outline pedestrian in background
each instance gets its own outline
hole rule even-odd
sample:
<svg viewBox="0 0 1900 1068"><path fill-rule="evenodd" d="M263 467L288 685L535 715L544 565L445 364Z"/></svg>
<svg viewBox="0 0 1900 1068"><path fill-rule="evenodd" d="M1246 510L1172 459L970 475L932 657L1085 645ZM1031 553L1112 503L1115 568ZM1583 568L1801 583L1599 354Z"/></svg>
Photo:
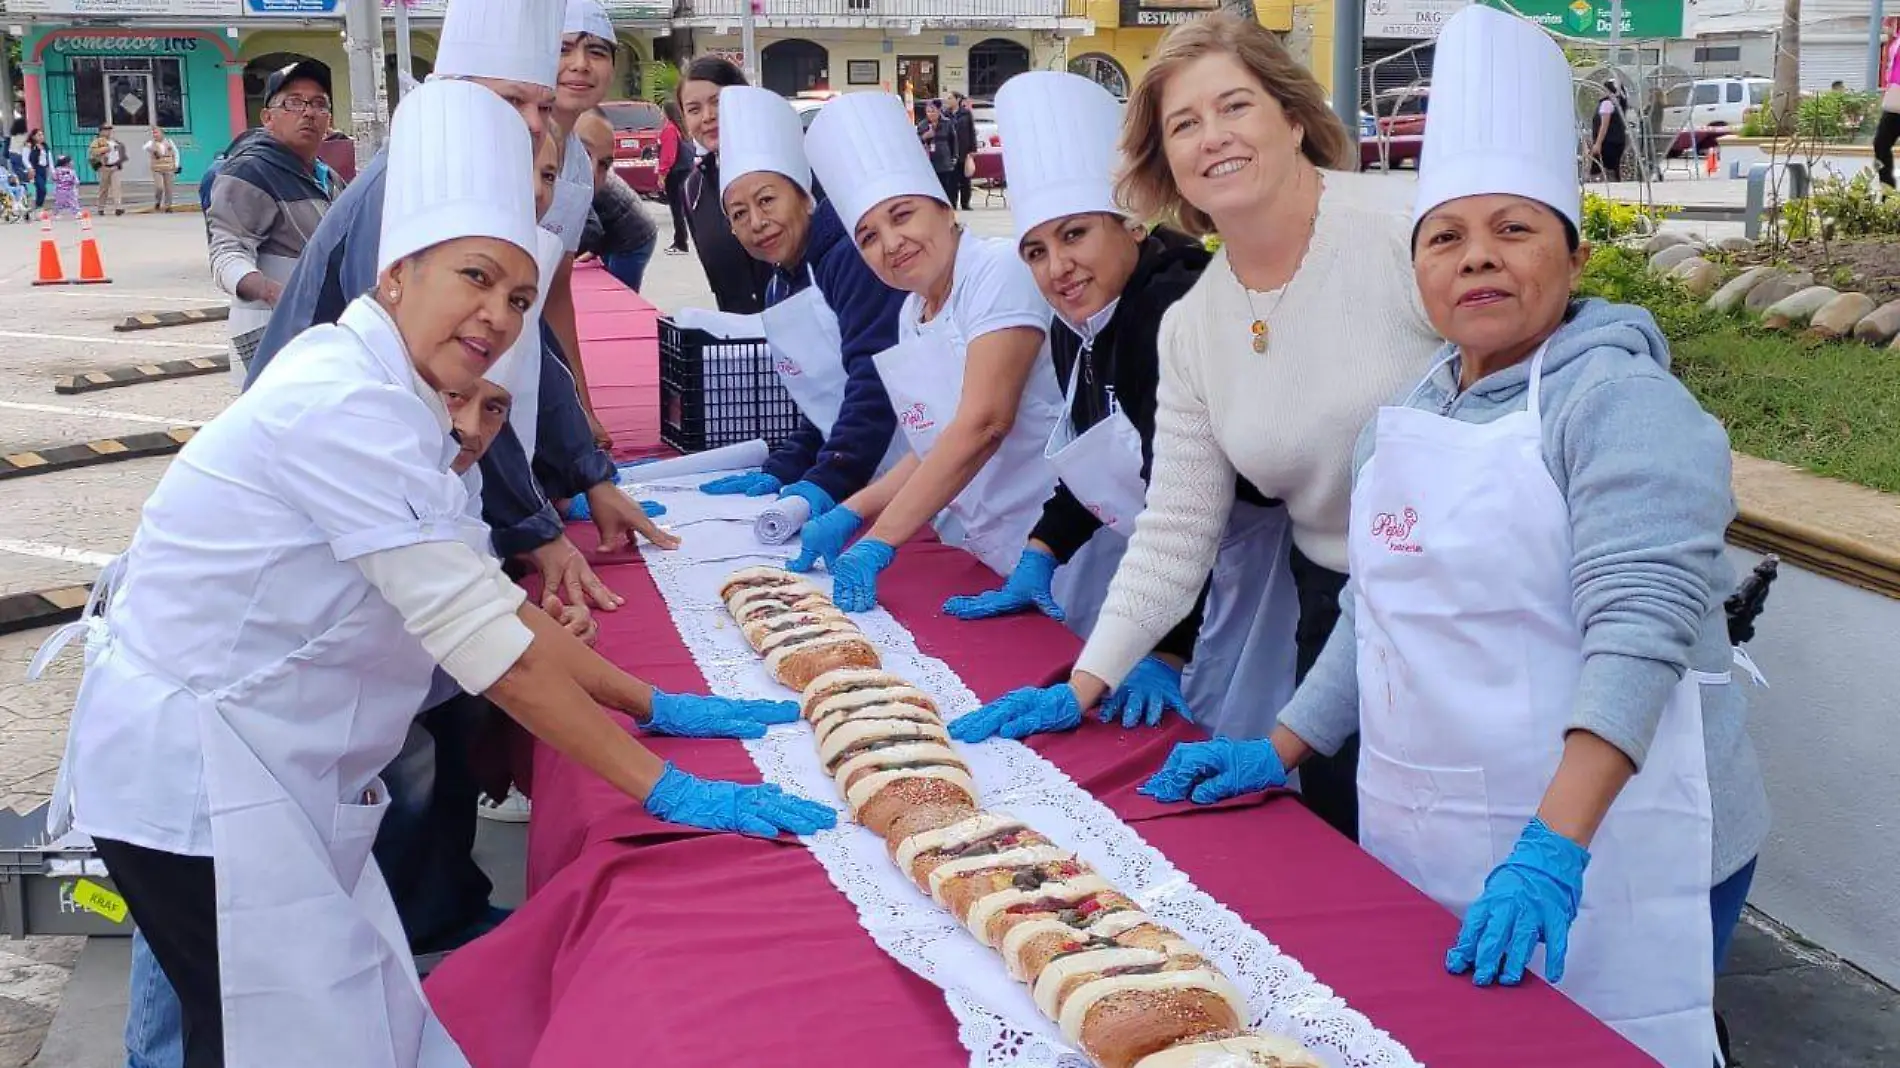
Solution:
<svg viewBox="0 0 1900 1068"><path fill-rule="evenodd" d="M129 158L126 146L114 136L115 129L110 123L102 126L88 148L88 161L99 177L98 209L102 217L109 208L116 216L124 216L121 182L122 170Z"/></svg>
<svg viewBox="0 0 1900 1068"><path fill-rule="evenodd" d="M692 170L697 150L685 131L685 119L676 100L668 99L662 105L666 120L661 129L659 164L664 183L664 194L672 216L673 240L666 250L670 254L684 254L690 251L685 210L685 183Z"/></svg>
<svg viewBox="0 0 1900 1068"><path fill-rule="evenodd" d="M951 124L956 135L956 156L954 172L956 178L955 201L963 211L971 210L973 186L970 157L978 148L974 114L967 97L954 89L945 94L944 115Z"/></svg>
<svg viewBox="0 0 1900 1068"><path fill-rule="evenodd" d="M176 143L170 140L162 127L152 126L150 139L143 147L148 157L155 188L155 211L170 213L173 209L173 193L175 177L179 169L178 155Z"/></svg>
<svg viewBox="0 0 1900 1068"><path fill-rule="evenodd" d="M62 154L57 159L52 171L52 182L54 190L53 211L54 218L59 218L69 213L76 218L84 211L79 196L79 176L73 165L72 156Z"/></svg>
<svg viewBox="0 0 1900 1068"><path fill-rule="evenodd" d="M957 204L956 193L960 172L957 157L957 136L952 122L944 117L942 103L936 100L926 102L926 119L918 124L918 133L945 195L946 202L954 209Z"/></svg>
<svg viewBox="0 0 1900 1068"><path fill-rule="evenodd" d="M45 141L43 130L35 128L28 134L25 145L25 157L31 172L35 195L35 209L44 208L53 167L53 159Z"/></svg>

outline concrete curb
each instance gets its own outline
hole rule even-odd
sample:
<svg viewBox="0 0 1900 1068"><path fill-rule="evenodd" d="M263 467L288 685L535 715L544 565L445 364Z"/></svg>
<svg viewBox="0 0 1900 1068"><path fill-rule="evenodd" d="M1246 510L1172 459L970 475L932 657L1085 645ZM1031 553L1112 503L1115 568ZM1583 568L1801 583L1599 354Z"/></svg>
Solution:
<svg viewBox="0 0 1900 1068"><path fill-rule="evenodd" d="M128 332L157 329L198 323L228 321L229 306L219 306L174 311L149 312L128 317L112 327L115 332Z"/></svg>

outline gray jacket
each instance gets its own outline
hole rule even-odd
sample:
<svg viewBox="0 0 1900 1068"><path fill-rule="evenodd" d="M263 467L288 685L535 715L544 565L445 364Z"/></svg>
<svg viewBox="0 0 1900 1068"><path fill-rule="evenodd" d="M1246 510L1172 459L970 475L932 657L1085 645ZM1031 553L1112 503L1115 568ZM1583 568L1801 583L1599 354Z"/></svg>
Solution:
<svg viewBox="0 0 1900 1068"><path fill-rule="evenodd" d="M1542 414L1545 463L1570 510L1574 607L1583 632L1583 662L1569 728L1589 731L1616 745L1640 768L1671 693L1687 670L1721 673L1731 668L1724 603L1736 578L1725 554L1725 531L1735 515L1726 432L1670 373L1667 343L1646 310L1592 300L1579 302L1551 340L1542 369ZM1714 821L1714 881L1734 873L1756 855L1767 831L1768 811L1761 775L1745 726L1745 681L1702 688L1704 729ZM1341 596L1342 617L1320 658L1279 719L1322 753L1333 753L1358 727L1358 696L1353 604L1350 588ZM1456 360L1439 367L1408 402L1410 407L1438 411L1465 422L1485 423L1526 408L1529 360L1488 376L1460 395ZM1375 448L1370 425L1359 437L1353 469L1360 471Z"/></svg>

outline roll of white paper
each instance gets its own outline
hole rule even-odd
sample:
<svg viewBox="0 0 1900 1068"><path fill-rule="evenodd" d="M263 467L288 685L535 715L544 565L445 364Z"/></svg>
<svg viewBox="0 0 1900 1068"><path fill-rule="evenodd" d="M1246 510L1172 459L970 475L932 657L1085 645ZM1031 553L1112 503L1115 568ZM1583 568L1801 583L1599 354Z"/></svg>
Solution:
<svg viewBox="0 0 1900 1068"><path fill-rule="evenodd" d="M763 439L753 439L745 442L641 465L629 473L636 482L651 483L683 476L760 467L771 453Z"/></svg>
<svg viewBox="0 0 1900 1068"><path fill-rule="evenodd" d="M755 525L756 535L762 543L770 545L782 545L800 534L803 526L811 517L811 505L804 497L793 496L776 500L760 514Z"/></svg>

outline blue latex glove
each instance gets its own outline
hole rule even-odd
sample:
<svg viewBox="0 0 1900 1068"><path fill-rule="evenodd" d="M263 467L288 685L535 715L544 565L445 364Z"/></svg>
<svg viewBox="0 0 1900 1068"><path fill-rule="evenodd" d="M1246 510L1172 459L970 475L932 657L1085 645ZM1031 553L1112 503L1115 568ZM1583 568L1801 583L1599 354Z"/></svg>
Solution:
<svg viewBox="0 0 1900 1068"><path fill-rule="evenodd" d="M952 737L963 742L977 742L996 736L1019 740L1032 734L1073 729L1081 724L1082 710L1073 689L1067 683L1042 688L1024 688L1013 691L973 712L960 717L949 724L948 730Z"/></svg>
<svg viewBox="0 0 1900 1068"><path fill-rule="evenodd" d="M702 492L715 495L736 495L741 494L754 497L772 495L779 491L781 484L777 478L761 471L745 473L727 476L701 484L699 488Z"/></svg>
<svg viewBox="0 0 1900 1068"><path fill-rule="evenodd" d="M1286 785L1287 773L1275 749L1268 739L1240 741L1222 738L1204 742L1184 743L1175 746L1162 768L1137 791L1159 801L1172 803L1190 799L1196 804L1211 804L1225 799Z"/></svg>
<svg viewBox="0 0 1900 1068"><path fill-rule="evenodd" d="M804 499L810 506L812 518L820 517L834 509L837 505L829 493L814 483L800 480L782 489L778 495L780 499L795 497Z"/></svg>
<svg viewBox="0 0 1900 1068"><path fill-rule="evenodd" d="M1488 875L1482 895L1468 908L1457 941L1446 957L1446 971L1458 975L1475 968L1474 983L1479 986L1520 984L1539 941L1545 943L1545 975L1552 984L1562 980L1569 930L1577 915L1584 873L1590 858L1587 850L1549 828L1540 818L1532 818L1508 858Z"/></svg>
<svg viewBox="0 0 1900 1068"><path fill-rule="evenodd" d="M1053 576L1059 563L1052 554L1035 549L1025 549L1003 587L980 594L951 597L943 604L945 613L962 620L986 619L1036 609L1057 621L1066 619L1063 609L1055 601L1051 592Z"/></svg>
<svg viewBox="0 0 1900 1068"><path fill-rule="evenodd" d="M650 718L643 726L652 733L699 738L757 738L766 734L766 725L795 722L801 717L798 705L791 701L735 700L711 696L665 693L655 687Z"/></svg>
<svg viewBox="0 0 1900 1068"><path fill-rule="evenodd" d="M835 603L846 612L864 612L876 607L877 576L894 561L895 549L886 543L867 537L855 543L832 562L831 569L834 576L833 597Z"/></svg>
<svg viewBox="0 0 1900 1068"><path fill-rule="evenodd" d="M848 506L839 506L805 524L801 532L801 553L786 564L790 571L802 573L810 571L815 564L822 560L835 574L835 565L847 542L856 532L861 524L861 517Z"/></svg>
<svg viewBox="0 0 1900 1068"><path fill-rule="evenodd" d="M776 784L748 785L699 778L681 771L668 761L664 773L645 801L646 811L669 822L718 831L732 831L769 839L784 831L804 836L836 826L836 812L827 806L783 792Z"/></svg>
<svg viewBox="0 0 1900 1068"><path fill-rule="evenodd" d="M1119 714L1123 728L1132 728L1138 725L1157 726L1168 708L1176 709L1185 720L1194 722L1182 689L1182 672L1151 655L1143 658L1104 702L1099 719L1106 724Z"/></svg>
<svg viewBox="0 0 1900 1068"><path fill-rule="evenodd" d="M564 519L574 521L584 521L592 519L591 506L584 494L570 500ZM642 509L648 517L664 516L667 512L666 506L656 501L643 500L639 502Z"/></svg>

